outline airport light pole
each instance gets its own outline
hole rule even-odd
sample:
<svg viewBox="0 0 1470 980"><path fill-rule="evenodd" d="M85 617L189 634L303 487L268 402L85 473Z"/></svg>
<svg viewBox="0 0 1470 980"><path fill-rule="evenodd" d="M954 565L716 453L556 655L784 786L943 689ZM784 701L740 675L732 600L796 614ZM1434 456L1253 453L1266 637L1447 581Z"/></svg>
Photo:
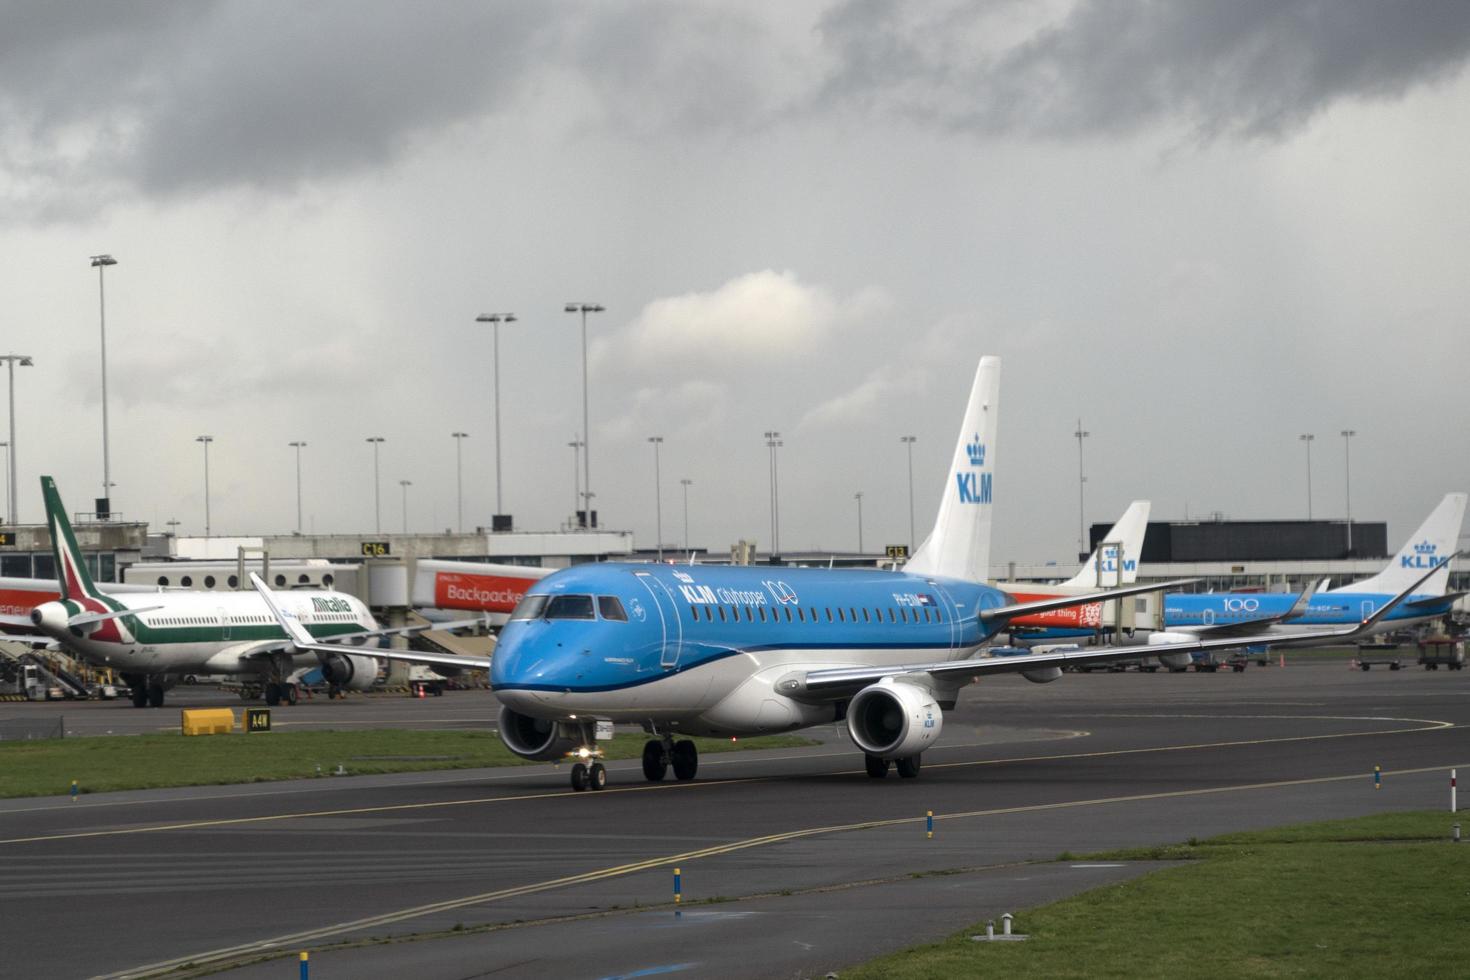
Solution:
<svg viewBox="0 0 1470 980"><path fill-rule="evenodd" d="M1314 434L1307 433L1299 435L1299 440L1303 442L1306 448L1307 504L1307 520L1312 521L1312 487L1311 464L1311 443L1315 438Z"/></svg>
<svg viewBox="0 0 1470 980"><path fill-rule="evenodd" d="M582 498L580 482L580 451L583 444L579 437L574 434L574 439L566 445L573 449L574 465L573 469L574 475L574 507L571 515L574 528L578 526L586 527L586 520L579 522L577 518L578 509Z"/></svg>
<svg viewBox="0 0 1470 980"><path fill-rule="evenodd" d="M468 433L460 431L450 433L456 444L457 499L457 521L458 533L463 534L463 499L462 476L462 440L468 437ZM498 472L498 460L497 462L497 474Z"/></svg>
<svg viewBox="0 0 1470 980"><path fill-rule="evenodd" d="M288 445L296 450L296 477L297 529L296 533L299 537L303 533L302 512L302 472L301 449L308 444L304 441L292 441Z"/></svg>
<svg viewBox="0 0 1470 980"><path fill-rule="evenodd" d="M688 489L693 481L688 478L681 478L680 482L682 487L683 495L683 520L684 532L683 536L684 550L687 554L689 550L689 531L688 508Z"/></svg>
<svg viewBox="0 0 1470 980"><path fill-rule="evenodd" d="M779 503L777 451L783 444L778 431L769 430L764 433L769 454L771 513L771 544L770 553L773 558L780 554L779 539Z"/></svg>
<svg viewBox="0 0 1470 980"><path fill-rule="evenodd" d="M209 467L209 445L214 439L209 435L199 435L195 440L203 445L204 457L204 491L205 513L205 538L211 537L210 490Z"/></svg>
<svg viewBox="0 0 1470 980"><path fill-rule="evenodd" d="M916 435L905 435L900 437L900 442L906 445L908 464L908 488L910 537L909 544L909 553L912 558L915 548L915 534L912 447L916 440Z"/></svg>
<svg viewBox="0 0 1470 980"><path fill-rule="evenodd" d="M587 338L586 325L587 313L601 313L606 309L602 305L582 302L567 302L563 308L566 313L581 313L582 370L583 410L582 454L584 493L587 500L586 509L586 525L591 527L592 517L590 499L592 495L590 479L590 433L588 389Z"/></svg>
<svg viewBox="0 0 1470 980"><path fill-rule="evenodd" d="M660 453L661 445L665 439L661 436L651 436L646 440L653 445L655 458L655 478L657 553L659 562L663 562L662 532L661 521L661 484Z"/></svg>
<svg viewBox="0 0 1470 980"><path fill-rule="evenodd" d="M7 522L11 524L16 523L12 514L12 494L11 483L9 479L10 469L9 442L0 442L0 448L6 449L6 508Z"/></svg>
<svg viewBox="0 0 1470 980"><path fill-rule="evenodd" d="M9 418L9 435L7 459L7 514L12 525L18 523L18 493L16 477L15 452L16 439L14 370L17 362L22 366L33 366L33 360L29 355L10 354L0 356L0 360L6 361L8 366Z"/></svg>
<svg viewBox="0 0 1470 980"><path fill-rule="evenodd" d="M412 481L402 478L399 482L402 489L403 532L406 536L408 532L408 487L412 485Z"/></svg>
<svg viewBox="0 0 1470 980"><path fill-rule="evenodd" d="M103 461L104 467L103 498L109 501L107 507L110 515L111 508L110 499L112 484L110 480L109 431L107 384L104 271L106 267L116 265L117 261L109 254L91 255L91 266L97 268L99 277L99 304L101 351L101 389L103 416Z"/></svg>
<svg viewBox="0 0 1470 980"><path fill-rule="evenodd" d="M1356 435L1356 430L1345 429L1340 431L1345 443L1345 491L1347 516L1346 523L1346 540L1348 556L1352 555L1352 530L1351 507L1350 478L1350 439Z"/></svg>
<svg viewBox="0 0 1470 980"><path fill-rule="evenodd" d="M857 491L854 496L857 504L858 550L858 554L862 554L863 550L863 520L862 505L863 491Z"/></svg>
<svg viewBox="0 0 1470 980"><path fill-rule="evenodd" d="M1085 524L1085 476L1083 450L1083 440L1090 436L1090 431L1083 430L1080 417L1074 435L1078 441L1079 463L1079 529L1078 550L1079 560L1084 560L1089 550L1087 546Z"/></svg>
<svg viewBox="0 0 1470 980"><path fill-rule="evenodd" d="M477 315L476 322L492 323L493 347L494 431L496 487L496 514L504 513L502 502L500 401L498 328L501 322L509 324L517 321L517 317L512 313L493 313Z"/></svg>
<svg viewBox="0 0 1470 980"><path fill-rule="evenodd" d="M367 437L365 441L373 445L374 465L374 488L375 510L375 533L381 533L380 490L379 463L379 447L385 441L384 437Z"/></svg>

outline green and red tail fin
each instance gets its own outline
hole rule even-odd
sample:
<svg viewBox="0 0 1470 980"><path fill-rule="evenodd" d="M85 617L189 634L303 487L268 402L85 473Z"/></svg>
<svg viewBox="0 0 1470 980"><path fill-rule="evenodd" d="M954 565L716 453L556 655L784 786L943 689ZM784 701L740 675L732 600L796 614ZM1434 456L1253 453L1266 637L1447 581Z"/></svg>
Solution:
<svg viewBox="0 0 1470 980"><path fill-rule="evenodd" d="M99 598L100 594L88 571L53 479L43 475L40 479L51 539L55 571L63 600L75 600L83 598Z"/></svg>

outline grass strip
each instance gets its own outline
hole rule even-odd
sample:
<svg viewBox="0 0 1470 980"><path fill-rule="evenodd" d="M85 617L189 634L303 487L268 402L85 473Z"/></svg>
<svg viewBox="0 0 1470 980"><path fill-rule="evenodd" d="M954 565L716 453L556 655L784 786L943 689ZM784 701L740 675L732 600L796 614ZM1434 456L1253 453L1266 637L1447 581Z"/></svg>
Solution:
<svg viewBox="0 0 1470 980"><path fill-rule="evenodd" d="M1017 915L1016 930L1032 937L1024 943L976 943L968 937L984 932L983 921L935 945L916 947L842 972L843 980L986 976L1068 978L1275 978L1414 978L1463 975L1470 958L1470 843L1451 844L1450 831L1459 816L1436 811L1382 815L1237 834L1169 846L1088 855L1088 860L1188 859L1188 863L1121 884L1104 887Z"/></svg>
<svg viewBox="0 0 1470 980"><path fill-rule="evenodd" d="M67 794L74 779L83 793L199 785L215 785L309 778L333 774L340 765L351 775L539 764L515 756L489 731L368 729L360 731L306 731L186 737L176 734L82 737L46 740L0 742L0 798ZM798 736L764 736L734 741L722 739L694 739L701 753L808 746L818 743ZM643 735L623 734L600 744L609 760L639 758L647 738Z"/></svg>

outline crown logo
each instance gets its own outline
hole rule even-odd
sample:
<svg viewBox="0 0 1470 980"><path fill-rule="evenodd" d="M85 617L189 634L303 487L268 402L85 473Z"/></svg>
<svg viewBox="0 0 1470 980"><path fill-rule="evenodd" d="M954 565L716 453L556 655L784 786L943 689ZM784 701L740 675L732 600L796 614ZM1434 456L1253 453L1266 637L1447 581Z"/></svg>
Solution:
<svg viewBox="0 0 1470 980"><path fill-rule="evenodd" d="M1437 550L1436 545L1426 540L1422 542L1413 545L1415 553L1427 555L1434 554Z"/></svg>
<svg viewBox="0 0 1470 980"><path fill-rule="evenodd" d="M986 446L981 442L978 433L973 437L973 441L966 444L965 448L969 459L970 465L976 467L981 467L985 466Z"/></svg>

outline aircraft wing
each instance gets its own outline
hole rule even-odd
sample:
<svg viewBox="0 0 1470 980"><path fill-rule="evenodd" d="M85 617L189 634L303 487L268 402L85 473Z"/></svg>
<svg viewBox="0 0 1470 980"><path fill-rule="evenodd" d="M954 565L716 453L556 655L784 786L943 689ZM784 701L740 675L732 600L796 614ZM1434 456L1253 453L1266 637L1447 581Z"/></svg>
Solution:
<svg viewBox="0 0 1470 980"><path fill-rule="evenodd" d="M1140 594L1162 591L1200 581L1191 578L1102 590L1085 594L1064 596L994 607L980 610L979 617L982 622L1004 621L1015 617L1118 599Z"/></svg>
<svg viewBox="0 0 1470 980"><path fill-rule="evenodd" d="M1439 596L1427 597L1405 602L1403 606L1407 609L1417 609L1433 607L1454 602L1470 593L1462 591Z"/></svg>
<svg viewBox="0 0 1470 980"><path fill-rule="evenodd" d="M281 646L293 650L368 656L383 660L396 660L427 665L477 669L489 669L491 658L437 654L400 650L387 650L356 645L340 641L419 631L426 629L446 629L481 623L481 619L469 620L377 631L363 631L332 638L332 641L318 640L311 635L296 617L279 604L275 595L258 575L252 572L250 576L252 583L286 633L288 638ZM268 651L263 650L251 655L258 656Z"/></svg>
<svg viewBox="0 0 1470 980"><path fill-rule="evenodd" d="M1024 672L1127 659L1236 648L1242 645L1238 637L1153 645L1054 651L1023 656L989 657L906 665L821 669L796 673L779 680L774 687L778 692L798 700L838 700L886 677L911 678L922 683L940 681L950 685L970 683L985 675ZM1347 639L1367 633L1436 570L1431 569L1426 575L1357 624L1351 627L1291 634L1273 641L1276 647L1334 639Z"/></svg>

